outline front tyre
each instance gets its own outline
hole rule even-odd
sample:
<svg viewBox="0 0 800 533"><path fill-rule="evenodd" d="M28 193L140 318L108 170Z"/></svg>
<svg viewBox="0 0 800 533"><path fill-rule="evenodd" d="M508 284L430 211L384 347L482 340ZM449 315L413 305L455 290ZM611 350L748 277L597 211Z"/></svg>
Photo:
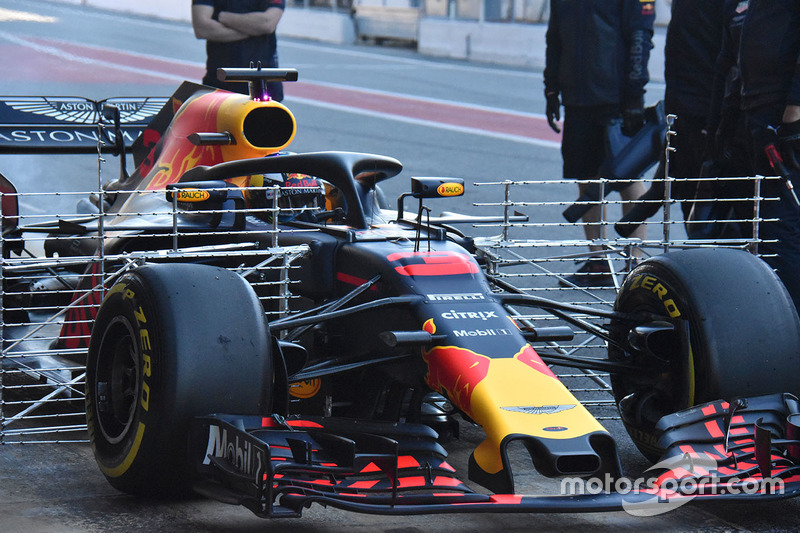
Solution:
<svg viewBox="0 0 800 533"><path fill-rule="evenodd" d="M648 260L637 267L627 276L617 296L614 309L624 313L648 313L656 319L672 320L679 328L688 327L688 343L682 342L678 333L659 334L652 339L649 354L629 348L628 337L632 325L619 320L612 321L611 329L615 344L609 344L609 358L642 368L640 372L613 375L612 386L622 419L634 443L645 456L654 460L661 455L654 426L662 416L708 401L781 392L797 393L800 388L800 322L791 298L777 276L765 262L744 251L729 249L693 249L663 254Z"/></svg>
<svg viewBox="0 0 800 533"><path fill-rule="evenodd" d="M270 412L273 373L268 326L263 309L251 287L237 275L222 268L190 264L146 265L121 277L104 298L93 327L87 362L86 410L89 435L96 461L104 475L115 488L128 493L142 495L186 493L195 479L189 463L188 443L189 426L192 417L214 413L261 414Z"/></svg>

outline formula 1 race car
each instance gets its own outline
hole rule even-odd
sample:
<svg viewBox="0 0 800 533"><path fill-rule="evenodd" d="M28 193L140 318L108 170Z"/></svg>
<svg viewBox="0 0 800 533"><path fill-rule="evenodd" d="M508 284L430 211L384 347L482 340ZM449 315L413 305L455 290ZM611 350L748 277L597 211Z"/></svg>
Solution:
<svg viewBox="0 0 800 533"><path fill-rule="evenodd" d="M458 215L424 216L423 200L463 195L464 181L456 178L411 178L411 188L390 207L379 186L403 169L394 158L355 152L286 153L297 127L291 111L265 94L266 81L297 79L296 70L220 69L221 79L250 83L250 97L185 82L142 129L130 148L136 170L126 173L125 108L117 100L95 105L94 113L113 131L90 142L92 149L121 156L121 175L91 199L92 209L84 218L21 224L15 186L2 178L4 266L26 249L25 234L45 234L43 257L14 269L3 268L4 331L22 339L34 313L52 313L59 331L48 350L86 365L86 421L97 464L112 486L133 495L174 494L193 490L224 502L242 505L262 517L296 516L313 503L373 514L616 510L667 501L787 497L800 492L800 366L800 321L785 288L765 262L742 250L699 248L665 253L636 265L622 284L612 311L528 295L487 271L472 239L453 226L481 219ZM550 478L623 478L615 440L554 374L549 363L609 371L621 418L637 448L657 463L657 481L634 493L611 489L589 495L517 496L507 446L521 441L538 472ZM457 416L481 426L487 437L470 455L466 483L448 462L443 443L457 432ZM607 343L607 360L582 359L531 347L572 337L573 328L594 333ZM63 312L42 294L31 296L30 285L44 280L71 287ZM539 308L568 323L569 327L534 324L510 310ZM406 217L406 200L418 200L416 214ZM74 152L88 149L64 142Z"/></svg>

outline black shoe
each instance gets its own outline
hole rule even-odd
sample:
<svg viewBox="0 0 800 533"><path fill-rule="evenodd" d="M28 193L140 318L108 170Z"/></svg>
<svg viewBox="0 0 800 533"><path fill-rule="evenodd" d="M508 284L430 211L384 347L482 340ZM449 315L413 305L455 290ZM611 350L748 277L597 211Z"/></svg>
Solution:
<svg viewBox="0 0 800 533"><path fill-rule="evenodd" d="M588 288L589 287L609 287L614 285L613 280L608 264L605 260L590 259L583 264L576 273L559 280L559 284L564 287L570 287L575 286Z"/></svg>

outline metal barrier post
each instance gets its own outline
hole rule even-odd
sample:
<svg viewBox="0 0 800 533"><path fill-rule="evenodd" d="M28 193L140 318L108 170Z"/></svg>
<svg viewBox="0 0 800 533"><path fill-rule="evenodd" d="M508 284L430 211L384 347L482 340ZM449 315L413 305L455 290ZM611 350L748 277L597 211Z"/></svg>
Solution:
<svg viewBox="0 0 800 533"><path fill-rule="evenodd" d="M178 252L178 199L177 201L178 196L177 193L172 195L172 223L173 229L172 239L173 247L173 252Z"/></svg>
<svg viewBox="0 0 800 533"><path fill-rule="evenodd" d="M670 153L677 151L671 144L671 137L678 134L672 128L677 115L669 114L666 118L668 127L665 140L665 144L664 187L663 219L664 251L669 251L671 234L671 225L672 179L669 171Z"/></svg>
<svg viewBox="0 0 800 533"><path fill-rule="evenodd" d="M510 187L512 182L509 179L504 182L504 201L503 205L504 211L504 219L502 231L502 237L504 241L508 241L508 231L510 223L509 213L509 209L511 204L509 200L510 196Z"/></svg>
<svg viewBox="0 0 800 533"><path fill-rule="evenodd" d="M106 161L102 156L103 135L101 130L104 126L103 121L104 114L100 112L100 117L98 123L98 189L97 187L99 201L98 202L98 244L99 278L101 282L99 289L93 289L100 291L99 297L97 301L101 301L105 295L104 292L106 278L105 277L105 234L104 230L105 208L105 193L102 186L102 164ZM120 158L125 157L124 149L119 155ZM121 172L119 179L124 179ZM114 132L121 135L121 131Z"/></svg>
<svg viewBox="0 0 800 533"><path fill-rule="evenodd" d="M752 224L753 226L753 234L752 253L757 256L759 252L760 226L761 216L760 209L761 211L761 202L762 198L761 193L763 176L757 174L754 181L754 211Z"/></svg>
<svg viewBox="0 0 800 533"><path fill-rule="evenodd" d="M598 222L599 235L601 242L605 242L607 234L606 229L606 214L607 216L606 210L608 202L606 198L606 178L601 178L599 185L599 195L600 201L599 208L600 212Z"/></svg>
<svg viewBox="0 0 800 533"><path fill-rule="evenodd" d="M272 232L271 239L272 247L278 247L279 216L279 197L281 193L280 188L275 188L274 190L272 206Z"/></svg>

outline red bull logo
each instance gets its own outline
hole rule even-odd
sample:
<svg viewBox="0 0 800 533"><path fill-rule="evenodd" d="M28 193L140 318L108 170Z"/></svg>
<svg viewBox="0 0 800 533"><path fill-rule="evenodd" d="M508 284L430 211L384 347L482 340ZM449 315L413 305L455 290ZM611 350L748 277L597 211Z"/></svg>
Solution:
<svg viewBox="0 0 800 533"><path fill-rule="evenodd" d="M470 350L454 346L435 346L430 350L423 350L423 357L428 365L428 374L425 380L431 388L447 394L448 398L459 408L466 413L471 415L471 396L477 385L487 377L491 358L474 352ZM431 318L423 324L423 329L433 335L436 330L436 326Z"/></svg>
<svg viewBox="0 0 800 533"><path fill-rule="evenodd" d="M529 345L526 344L519 353L515 355L516 359L543 374L551 377L556 378L555 374L552 371L540 358L533 348Z"/></svg>
<svg viewBox="0 0 800 533"><path fill-rule="evenodd" d="M456 346L436 346L428 350L423 350L423 357L428 366L427 384L434 390L446 393L451 401L459 408L472 417L472 395L477 385L487 378L492 358L468 349ZM541 360L533 348L526 343L512 358L543 375L557 380L556 376L548 366ZM437 329L433 319L428 319L423 325L423 330L431 334L435 334Z"/></svg>
<svg viewBox="0 0 800 533"><path fill-rule="evenodd" d="M217 132L217 114L226 97L224 92L216 91L202 94L187 101L178 111L162 140L162 149L157 161L149 174L148 190L155 190L164 188L169 184L177 182L186 171L199 165L213 165L223 161L220 146L196 146L187 139L189 135L196 132Z"/></svg>
<svg viewBox="0 0 800 533"><path fill-rule="evenodd" d="M295 131L294 118L286 107L274 101L260 102L251 100L245 95L221 91L197 92L185 101L174 115L168 127L140 168L140 173L147 171L146 180L148 190L163 189L169 184L179 181L185 172L197 166L211 166L227 161L260 157L275 153L292 142ZM250 142L248 134L270 126L269 117L280 118L283 136L277 139L279 146L264 146ZM198 132L224 132L233 138L231 142L220 145L206 144L195 145L190 139L191 135Z"/></svg>

